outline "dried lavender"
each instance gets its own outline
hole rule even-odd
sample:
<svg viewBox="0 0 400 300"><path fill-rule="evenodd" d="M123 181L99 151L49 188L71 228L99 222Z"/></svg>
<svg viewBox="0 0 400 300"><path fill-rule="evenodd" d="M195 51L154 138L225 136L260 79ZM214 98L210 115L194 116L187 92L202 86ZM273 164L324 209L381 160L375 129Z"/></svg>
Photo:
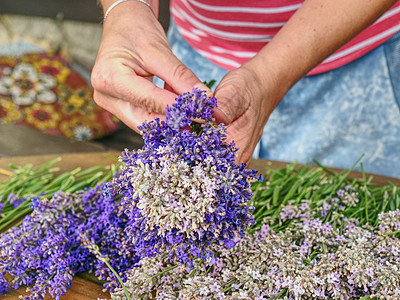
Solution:
<svg viewBox="0 0 400 300"><path fill-rule="evenodd" d="M16 289L23 285L34 285L26 289L31 293L24 299L43 299L46 293L57 298L65 293L70 284L73 275L84 267L80 263L76 263L72 253L78 251L84 262L90 252L84 249L78 250L78 236L75 232L76 226L81 222L84 215L80 213L74 202L82 203L84 199L80 201L70 194L57 193L51 200L45 199L33 199L32 206L34 213L30 216L26 216L20 226L11 228L6 234L2 234L0 238L1 249L0 254L0 269L4 275L5 270L12 276L11 286Z"/></svg>
<svg viewBox="0 0 400 300"><path fill-rule="evenodd" d="M134 268L128 272L127 289L132 299L337 299L359 299L366 296L379 299L398 299L400 295L400 275L399 240L370 229L357 226L357 220L345 219L342 229L334 229L331 224L322 222L319 218L309 219L304 216L294 220L293 224L286 231L276 232L266 225L252 235L245 236L230 250L215 244L212 249L216 253L215 264L209 267L200 260L195 260L193 272L188 274L182 265L168 272L159 274L171 265L166 255L143 259L141 268ZM126 299L118 288L112 295L112 299Z"/></svg>
<svg viewBox="0 0 400 300"><path fill-rule="evenodd" d="M383 212L378 216L379 222L379 227L378 225L379 230L382 234L387 235L396 236L398 239L400 236L400 209L396 209L395 211Z"/></svg>
<svg viewBox="0 0 400 300"><path fill-rule="evenodd" d="M186 93L178 97L172 107L167 107L166 121L155 120L138 127L142 131L145 145L141 150L131 152L125 151L120 159L124 165L118 178L113 181L114 187L113 194L122 196L121 204L129 219L126 231L143 257L150 257L168 251L170 260L175 259L192 267L191 263L194 258L201 258L213 264L213 252L208 249L213 242L220 243L231 249L234 245L237 235L243 235L246 227L254 224L251 208L247 204L251 197L250 184L256 180L256 173L235 162L235 146L226 142L226 127L222 124L217 126L212 124L212 109L216 104L216 99L206 96L205 92L194 88L192 93ZM193 119L202 120L203 123L194 123ZM186 128L192 127L192 131Z"/></svg>
<svg viewBox="0 0 400 300"><path fill-rule="evenodd" d="M20 226L14 227L0 236L0 280L1 294L8 290L9 285L4 278L6 271L13 277L10 284L15 290L23 285L33 285L26 289L31 294L23 299L43 299L47 293L56 299L65 294L71 283L73 276L77 273L85 271L95 272L99 279L107 280L105 287L111 290L118 284L114 275L110 272L109 268L88 249L88 240L91 245L97 245L102 254L109 259L113 267L122 273L134 266L138 259L132 246L123 230L127 221L123 214L117 215L117 200L106 197L103 193L104 186L79 192L75 194L59 192L49 199L33 199L32 206L33 212L30 216L26 216Z"/></svg>
<svg viewBox="0 0 400 300"><path fill-rule="evenodd" d="M264 217L264 221L275 226L275 230L265 223L252 235L246 235L230 250L215 244L212 249L216 254L214 266L207 266L202 260L196 259L192 273L188 274L183 266L166 272L171 265L166 254L143 260L141 267L128 271L126 286L132 299L258 299L398 299L400 295L400 240L395 237L399 232L400 222L400 210L379 213L377 226L365 225L360 226L359 220L347 218L343 213L359 205L360 196L354 187L346 186L324 199L318 200L318 206L311 200L288 200L286 205L282 206L276 220L271 217ZM112 299L124 299L124 294L117 290L112 295Z"/></svg>

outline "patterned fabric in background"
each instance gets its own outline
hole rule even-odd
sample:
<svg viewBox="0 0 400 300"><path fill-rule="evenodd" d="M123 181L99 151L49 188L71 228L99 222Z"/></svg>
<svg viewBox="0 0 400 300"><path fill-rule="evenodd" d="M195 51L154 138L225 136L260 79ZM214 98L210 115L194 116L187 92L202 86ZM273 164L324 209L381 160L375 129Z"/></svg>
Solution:
<svg viewBox="0 0 400 300"><path fill-rule="evenodd" d="M113 133L118 127L118 120L108 112L96 105L92 98L92 89L84 78L69 65L61 56L47 53L32 53L19 56L21 57L0 56L0 123L21 125L39 130L49 134L62 135L79 140L89 140L102 137Z"/></svg>

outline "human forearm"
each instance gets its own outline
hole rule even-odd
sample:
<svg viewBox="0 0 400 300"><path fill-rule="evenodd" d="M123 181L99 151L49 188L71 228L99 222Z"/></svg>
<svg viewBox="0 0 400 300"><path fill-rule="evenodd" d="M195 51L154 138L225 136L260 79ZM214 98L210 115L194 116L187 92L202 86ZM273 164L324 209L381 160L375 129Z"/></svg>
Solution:
<svg viewBox="0 0 400 300"><path fill-rule="evenodd" d="M239 148L237 160L241 162L248 162L261 135L264 127L270 115L289 89L299 80L322 61L374 21L397 1L337 0L305 0L304 4L292 17L272 40L254 57L240 67L227 73L215 90L215 95L218 100L218 106L215 116L218 121L227 124L229 137L234 140Z"/></svg>
<svg viewBox="0 0 400 300"><path fill-rule="evenodd" d="M397 1L393 0L387 1L343 0L306 0L302 6L272 40L251 60L246 64L257 72L261 78L269 78L273 76L274 83L278 85L283 94L295 83L317 65L377 19Z"/></svg>

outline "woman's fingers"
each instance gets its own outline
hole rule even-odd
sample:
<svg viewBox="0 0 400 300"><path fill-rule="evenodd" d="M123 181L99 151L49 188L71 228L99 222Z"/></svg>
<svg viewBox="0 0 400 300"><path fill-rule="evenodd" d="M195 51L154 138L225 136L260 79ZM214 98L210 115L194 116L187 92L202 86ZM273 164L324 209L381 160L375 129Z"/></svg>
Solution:
<svg viewBox="0 0 400 300"><path fill-rule="evenodd" d="M148 65L148 70L160 78L163 79L168 87L177 94L182 94L186 92L190 92L195 87L208 92L211 93L211 90L189 69L170 51L169 53L158 53L161 55L158 57L154 57L152 61Z"/></svg>
<svg viewBox="0 0 400 300"><path fill-rule="evenodd" d="M104 63L107 66L99 67L93 71L92 78L92 84L95 90L103 95L103 97L94 97L95 101L103 108L108 109L109 104L105 96L107 95L111 98L119 99L128 102L134 106L139 107L150 112L154 112L160 114L165 113L166 106L172 104L177 95L170 91L158 87L148 79L153 76L145 77L138 76L132 69L122 65L122 64L119 60L115 60ZM104 69L107 69L107 73L103 72Z"/></svg>
<svg viewBox="0 0 400 300"><path fill-rule="evenodd" d="M115 98L111 97L108 95L104 95L100 93L95 91L93 96L97 104L98 102L101 107L101 103L107 103L107 110L117 117L125 124L140 134L140 131L136 128L146 121L148 122L157 118L161 120L165 120L165 115L152 112L150 112L140 107L136 107L129 102Z"/></svg>

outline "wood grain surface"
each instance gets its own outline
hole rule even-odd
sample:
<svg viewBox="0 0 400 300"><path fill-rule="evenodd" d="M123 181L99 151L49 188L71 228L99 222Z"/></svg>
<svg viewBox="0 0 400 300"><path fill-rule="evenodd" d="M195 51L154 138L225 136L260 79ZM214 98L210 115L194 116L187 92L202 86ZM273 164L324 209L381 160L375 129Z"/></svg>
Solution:
<svg viewBox="0 0 400 300"><path fill-rule="evenodd" d="M60 156L62 160L55 165L60 167L60 172L64 172L72 170L80 166L83 169L98 165L109 165L115 162L115 158L119 156L121 152L115 151L110 152L78 153L56 155L41 155L16 157L0 158L0 168L7 170L10 163L21 166L28 164L38 165L49 161ZM103 293L101 285L93 275L87 274L82 274L74 278L70 289L67 294L60 299L65 300L85 300L103 298L110 298L109 293ZM287 163L267 160L253 160L249 167L263 173L268 168L273 168L277 169L286 167ZM400 187L400 179L391 178L377 175L367 174L368 177L373 176L372 181L378 185L384 185L389 181ZM12 290L4 295L0 295L0 299L7 299L11 300L18 299L20 295L26 295L24 287L17 290ZM352 178L362 179L360 172L351 172L349 177ZM5 179L6 175L0 175L0 181ZM341 171L337 169L330 169L334 171ZM51 299L50 297L45 299Z"/></svg>
<svg viewBox="0 0 400 300"><path fill-rule="evenodd" d="M74 277L71 286L66 295L59 298L62 300L81 300L106 299L110 299L110 295L108 292L104 292L101 283L92 275L88 274L80 275ZM0 295L0 300L15 300L20 299L19 296L25 296L30 294L25 292L25 287L21 287L20 289L16 290L10 289L10 291L3 295ZM53 299L48 295L45 298L45 300Z"/></svg>

